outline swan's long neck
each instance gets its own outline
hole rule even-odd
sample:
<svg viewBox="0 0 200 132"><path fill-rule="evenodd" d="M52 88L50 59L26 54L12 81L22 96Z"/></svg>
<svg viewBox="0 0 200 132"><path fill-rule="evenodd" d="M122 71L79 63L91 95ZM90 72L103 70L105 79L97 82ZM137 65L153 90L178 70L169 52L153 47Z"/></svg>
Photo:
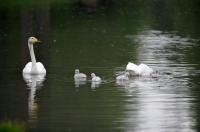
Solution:
<svg viewBox="0 0 200 132"><path fill-rule="evenodd" d="M29 49L32 63L35 65L36 65L36 60L34 52L33 44L29 44Z"/></svg>
<svg viewBox="0 0 200 132"><path fill-rule="evenodd" d="M29 44L31 43L27 44L29 45L29 49L32 63L32 71L33 73L37 72L36 61L35 55L34 52L33 44Z"/></svg>

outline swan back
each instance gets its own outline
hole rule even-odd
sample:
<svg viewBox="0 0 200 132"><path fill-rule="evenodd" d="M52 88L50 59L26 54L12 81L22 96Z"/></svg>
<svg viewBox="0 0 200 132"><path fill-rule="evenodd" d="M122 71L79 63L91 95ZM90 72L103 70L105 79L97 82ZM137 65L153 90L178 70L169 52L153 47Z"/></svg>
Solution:
<svg viewBox="0 0 200 132"><path fill-rule="evenodd" d="M129 72L131 76L139 75L140 76L147 76L152 74L153 73L153 69L152 69L148 66L145 64L141 63L139 66L133 63L129 62L126 67L126 71L128 71Z"/></svg>
<svg viewBox="0 0 200 132"><path fill-rule="evenodd" d="M32 63L33 62L28 62L25 66L23 70L23 74L26 74L31 73Z"/></svg>
<svg viewBox="0 0 200 132"><path fill-rule="evenodd" d="M30 62L28 63L27 63L23 70L23 74L46 74L46 70L41 62L37 62L35 67L33 71L33 64L34 63Z"/></svg>
<svg viewBox="0 0 200 132"><path fill-rule="evenodd" d="M135 71L138 66L136 64L129 62L126 67L126 70L130 70Z"/></svg>
<svg viewBox="0 0 200 132"><path fill-rule="evenodd" d="M46 74L46 69L45 69L43 64L41 62L37 62L36 64L37 68L39 74Z"/></svg>
<svg viewBox="0 0 200 132"><path fill-rule="evenodd" d="M75 72L74 77L75 81L85 81L87 77L86 74L82 73L80 73L79 69L75 69Z"/></svg>
<svg viewBox="0 0 200 132"><path fill-rule="evenodd" d="M116 80L120 81L124 81L129 80L129 72L126 72L125 74L117 76L116 79Z"/></svg>
<svg viewBox="0 0 200 132"><path fill-rule="evenodd" d="M137 68L138 66L136 64L129 62L126 67L126 71L128 71L132 77L133 76L138 75Z"/></svg>
<svg viewBox="0 0 200 132"><path fill-rule="evenodd" d="M101 80L102 79L94 74L96 73L92 73L91 75L93 83L94 82L100 82Z"/></svg>
<svg viewBox="0 0 200 132"><path fill-rule="evenodd" d="M148 66L145 64L140 64L137 68L137 72L140 76L141 75L147 76L152 74L153 73L153 69L152 69Z"/></svg>

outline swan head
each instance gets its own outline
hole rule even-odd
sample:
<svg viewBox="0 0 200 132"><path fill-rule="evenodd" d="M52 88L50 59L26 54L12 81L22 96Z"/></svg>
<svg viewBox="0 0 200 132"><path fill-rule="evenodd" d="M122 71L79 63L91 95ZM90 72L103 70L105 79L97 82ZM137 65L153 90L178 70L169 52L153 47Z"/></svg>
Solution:
<svg viewBox="0 0 200 132"><path fill-rule="evenodd" d="M93 72L91 75L92 78L96 76Z"/></svg>
<svg viewBox="0 0 200 132"><path fill-rule="evenodd" d="M37 38L33 37L29 37L28 42L28 44L34 44L38 42L40 42Z"/></svg>
<svg viewBox="0 0 200 132"><path fill-rule="evenodd" d="M79 72L79 69L75 69L75 74L79 74L80 70Z"/></svg>

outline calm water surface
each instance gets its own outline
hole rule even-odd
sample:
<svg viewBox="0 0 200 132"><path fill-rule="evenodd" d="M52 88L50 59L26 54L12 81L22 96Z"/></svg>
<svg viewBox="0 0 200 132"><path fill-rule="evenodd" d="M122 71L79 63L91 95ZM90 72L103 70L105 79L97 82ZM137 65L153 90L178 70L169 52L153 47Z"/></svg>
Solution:
<svg viewBox="0 0 200 132"><path fill-rule="evenodd" d="M0 56L1 60L0 65L1 78L0 83L0 121L8 120L22 122L26 124L27 131L36 132L82 131L89 132L119 131L130 132L134 131L139 132L165 132L182 131L180 132L198 131L200 126L200 110L199 106L200 100L200 63L199 54L200 46L199 5L197 1L183 1L182 3L170 0L169 2L159 1L143 2L139 1L127 3L121 6L121 3L116 3L107 7L97 7L96 12L91 12L77 5L69 3L47 3L41 6L37 6L33 4L21 5L19 3L8 6L2 6L0 13ZM22 76L22 70L25 64L30 60L27 43L27 37L32 35L41 39L42 43L35 46L35 53L38 61L41 61L45 66L47 70L47 76ZM126 65L130 61L137 64L144 63L148 65L156 71L153 77L138 77L126 82L116 82L114 77L124 72ZM73 77L76 67L88 75L88 81L81 83L74 82ZM103 78L104 82L100 84L93 84L90 80L90 74L94 72Z"/></svg>

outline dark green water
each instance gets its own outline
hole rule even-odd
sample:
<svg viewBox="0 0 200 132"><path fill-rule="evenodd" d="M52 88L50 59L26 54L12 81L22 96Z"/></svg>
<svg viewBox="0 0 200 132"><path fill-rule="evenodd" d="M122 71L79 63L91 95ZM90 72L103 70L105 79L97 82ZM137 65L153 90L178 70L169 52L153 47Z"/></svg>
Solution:
<svg viewBox="0 0 200 132"><path fill-rule="evenodd" d="M133 1L119 1L107 6L100 6L95 9L87 9L75 4L71 1L64 2L61 0L57 2L53 0L45 3L25 2L4 2L0 7L0 70L1 74L0 85L0 121L15 121L25 123L27 131L36 132L63 132L67 131L102 132L121 131L126 132L139 131L144 132L179 131L183 132L194 131L198 131L200 127L200 52L200 2L197 0L172 0L166 1L162 0L146 1L137 0ZM27 43L28 36L35 36L43 42L35 47L35 53L38 61L41 61L45 65L47 72L46 78L38 77L32 77L27 80L22 77L22 70L25 65L30 59ZM140 77L125 83L116 83L115 78L116 74L123 72L129 60L137 64L144 63L157 71L156 77L152 78ZM88 81L84 84L75 84L73 77L75 68L78 68L89 76L92 71L104 78L105 82L96 87Z"/></svg>

